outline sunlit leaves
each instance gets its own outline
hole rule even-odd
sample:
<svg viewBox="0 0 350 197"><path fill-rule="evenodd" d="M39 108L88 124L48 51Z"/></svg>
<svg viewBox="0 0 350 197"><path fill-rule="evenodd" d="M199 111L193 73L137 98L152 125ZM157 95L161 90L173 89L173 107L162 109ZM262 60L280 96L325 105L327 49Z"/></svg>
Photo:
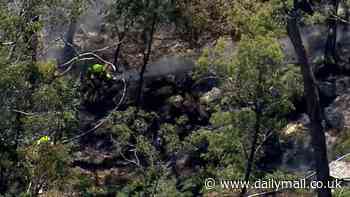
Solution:
<svg viewBox="0 0 350 197"><path fill-rule="evenodd" d="M232 26L235 31L236 37L241 37L242 35L246 35L250 36L271 34L278 35L281 31L281 29L277 22L274 20L273 13L274 9L270 2L263 1L257 0L240 0L235 2L229 14Z"/></svg>
<svg viewBox="0 0 350 197"><path fill-rule="evenodd" d="M71 178L71 173L69 167L71 160L68 147L61 144L54 145L48 142L45 143L35 144L21 151L25 159L25 165L27 169L30 182L31 182L30 186L27 191L31 194L35 195L43 186L44 183L48 190L53 189L58 189L63 190L65 186L69 185L67 181Z"/></svg>
<svg viewBox="0 0 350 197"><path fill-rule="evenodd" d="M246 101L253 100L257 97L257 88L259 87L265 96L268 92L268 89L274 86L274 83L277 83L279 73L278 70L281 69L281 64L283 60L283 54L279 44L276 39L269 37L258 36L253 39L246 37L243 38L239 45L237 54L233 62L230 66L232 71L231 75L237 86L236 93L240 98L246 99Z"/></svg>

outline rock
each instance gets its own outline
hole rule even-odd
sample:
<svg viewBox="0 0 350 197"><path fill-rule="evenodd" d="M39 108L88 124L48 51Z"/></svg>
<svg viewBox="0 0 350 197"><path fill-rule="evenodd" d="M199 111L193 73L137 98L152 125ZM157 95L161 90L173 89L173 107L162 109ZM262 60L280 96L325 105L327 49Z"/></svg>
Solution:
<svg viewBox="0 0 350 197"><path fill-rule="evenodd" d="M325 108L325 118L328 125L332 128L340 130L344 127L344 122L342 114L335 108L331 105L330 107Z"/></svg>
<svg viewBox="0 0 350 197"><path fill-rule="evenodd" d="M170 104L175 107L178 108L180 108L184 100L184 98L180 95L176 95L171 97L168 99L169 104Z"/></svg>
<svg viewBox="0 0 350 197"><path fill-rule="evenodd" d="M133 179L133 177L131 177L130 174L127 169L119 168L113 168L109 169L98 171L96 173L98 180L98 181L100 184L101 185L118 185L125 184Z"/></svg>
<svg viewBox="0 0 350 197"><path fill-rule="evenodd" d="M325 117L328 124L332 128L339 129L337 130L342 130L345 128L350 128L350 95L349 93L341 96L338 96L335 100L329 107L325 108Z"/></svg>
<svg viewBox="0 0 350 197"><path fill-rule="evenodd" d="M95 165L99 165L103 163L107 160L111 160L113 159L112 155L105 152L100 152L96 150L91 148L87 148L86 150L77 152L74 155L74 162L79 163L83 163Z"/></svg>
<svg viewBox="0 0 350 197"><path fill-rule="evenodd" d="M333 150L334 146L336 145L337 139L338 139L336 135L333 134L337 132L335 132L332 130L327 130L325 134L326 140L327 149L329 150Z"/></svg>
<svg viewBox="0 0 350 197"><path fill-rule="evenodd" d="M324 81L319 83L320 95L329 99L333 99L337 97L338 96L340 96L350 92L350 77L346 76L342 76L344 77L331 77L327 78L327 81Z"/></svg>
<svg viewBox="0 0 350 197"><path fill-rule="evenodd" d="M336 85L336 94L337 96L341 96L342 95L350 92L350 77L346 76L344 77L342 77L336 80L335 87Z"/></svg>
<svg viewBox="0 0 350 197"><path fill-rule="evenodd" d="M200 99L200 103L203 104L208 104L218 99L222 96L222 91L218 88L214 87L213 89L212 87L212 90L204 94Z"/></svg>
<svg viewBox="0 0 350 197"><path fill-rule="evenodd" d="M154 96L166 96L171 95L175 92L174 91L173 87L169 86L165 86L163 87L162 87L159 89L155 91Z"/></svg>
<svg viewBox="0 0 350 197"><path fill-rule="evenodd" d="M89 180L99 186L112 185L120 185L125 184L130 181L138 177L131 177L130 175L130 171L126 168L119 168L101 169L89 170L91 169L86 169L79 167L75 167L74 170L76 174L79 174L84 176L85 177L91 179Z"/></svg>
<svg viewBox="0 0 350 197"><path fill-rule="evenodd" d="M200 95L206 93L210 91L214 88L219 86L219 81L220 81L218 77L212 74L207 75L209 76L203 76L203 78L199 79L192 84L191 87L191 91L199 94Z"/></svg>
<svg viewBox="0 0 350 197"><path fill-rule="evenodd" d="M325 82L320 82L319 86L320 92L321 95L327 98L335 98L336 96L336 91L335 84L327 81Z"/></svg>
<svg viewBox="0 0 350 197"><path fill-rule="evenodd" d="M305 126L309 124L310 124L310 119L308 115L304 113L302 114L301 114L297 121L299 123Z"/></svg>
<svg viewBox="0 0 350 197"><path fill-rule="evenodd" d="M176 159L175 165L175 169L177 173L177 174L182 175L186 175L190 174L192 165L192 159L190 155L188 154L182 154L184 155L179 155Z"/></svg>
<svg viewBox="0 0 350 197"><path fill-rule="evenodd" d="M342 161L334 161L329 164L330 171L330 176L335 177L333 178L341 179L350 180L350 162Z"/></svg>

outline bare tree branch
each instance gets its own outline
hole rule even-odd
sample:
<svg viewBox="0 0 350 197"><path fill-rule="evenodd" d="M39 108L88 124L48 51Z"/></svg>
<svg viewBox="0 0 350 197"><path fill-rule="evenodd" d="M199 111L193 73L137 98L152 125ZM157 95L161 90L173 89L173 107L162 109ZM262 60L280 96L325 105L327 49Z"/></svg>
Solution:
<svg viewBox="0 0 350 197"><path fill-rule="evenodd" d="M24 111L13 109L15 110L11 110L14 112L28 116L33 116L37 114L33 113L25 112Z"/></svg>

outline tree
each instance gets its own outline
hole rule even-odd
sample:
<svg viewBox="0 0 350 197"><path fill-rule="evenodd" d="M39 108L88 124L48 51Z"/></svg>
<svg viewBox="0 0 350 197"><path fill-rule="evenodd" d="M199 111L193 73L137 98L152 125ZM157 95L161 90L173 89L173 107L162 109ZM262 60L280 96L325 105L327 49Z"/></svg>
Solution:
<svg viewBox="0 0 350 197"><path fill-rule="evenodd" d="M307 112L310 118L311 122L311 131L312 145L314 153L314 158L316 165L316 174L317 180L322 182L326 186L328 181L330 181L328 161L327 153L327 149L325 139L325 134L324 129L322 125L321 109L320 105L319 92L316 80L307 56L307 55L300 33L297 22L297 13L298 9L294 0L294 7L289 14L290 15L287 22L287 31L288 35L291 40L297 55L299 63L301 66L304 84L304 92L307 104ZM327 197L332 196L330 188L323 187L317 189L318 195L320 197Z"/></svg>
<svg viewBox="0 0 350 197"><path fill-rule="evenodd" d="M124 30L120 33L120 37L119 42L123 40L125 36L125 31L129 30L132 31L141 31L142 45L142 63L140 72L139 77L139 81L137 93L137 105L140 105L142 101L142 95L144 80L144 75L149 61L150 61L154 36L157 31L158 27L162 24L166 22L171 22L174 16L173 13L175 6L174 1L168 0L164 1L156 0L141 1L135 0L130 1L128 0L117 0L112 3L112 8L109 21L118 19L116 17L122 16L120 18L122 22L122 27L118 26L118 22L115 22L117 28L123 28ZM120 51L121 45L118 45L115 56L115 62L117 62Z"/></svg>
<svg viewBox="0 0 350 197"><path fill-rule="evenodd" d="M52 139L52 147L60 149L56 144L64 138L73 134L78 126L77 116L78 114L77 107L79 107L79 86L74 78L66 77L57 78L57 65L53 62L39 62L37 49L39 45L38 34L42 29L43 21L42 16L59 1L21 1L14 4L11 2L0 2L0 8L1 12L0 17L0 80L0 87L1 91L0 108L2 112L0 119L2 123L0 127L0 143L1 145L0 154L4 155L3 160L0 165L1 171L0 180L2 185L0 194L17 195L25 191L32 177L25 176L32 167L25 168L24 156L19 151L27 148L38 138L43 135L49 135Z"/></svg>
<svg viewBox="0 0 350 197"><path fill-rule="evenodd" d="M132 16L133 9L127 9L129 8L124 9L125 4L120 3L117 1L111 5L108 11L106 18L108 23L112 24L112 28L113 34L117 34L118 39L118 43L114 54L113 64L117 66L117 71L121 72L120 68L121 64L120 60L120 56L122 52L123 43L124 43L128 33L129 33L130 28L132 28L136 18Z"/></svg>
<svg viewBox="0 0 350 197"><path fill-rule="evenodd" d="M263 154L261 147L264 147L264 143L272 136L279 136L273 132L282 128L286 120L284 116L293 109L292 98L297 95L300 95L299 82L294 85L293 80L289 75L298 76L298 70L294 69L292 65L284 65L284 57L277 38L283 35L283 29L275 18L275 2L249 1L238 1L229 13L233 26L236 31L236 38L234 40L238 42L234 57L220 57L220 50L223 54L225 47L221 47L220 40L213 53L214 57L212 62L207 52L198 60L202 67L203 63L207 69L214 69L220 77L229 77L228 84L225 89L233 102L231 108L242 112L237 114L237 119L232 124L239 129L244 137L241 139L246 152L246 161L244 177L245 181L249 181L256 168L256 163ZM241 192L242 197L246 192L246 188L243 188ZM241 119L240 117L250 117ZM286 85L293 84L293 86Z"/></svg>
<svg viewBox="0 0 350 197"><path fill-rule="evenodd" d="M213 40L217 39L221 36L228 35L234 37L236 32L234 30L229 19L229 8L232 8L234 3L232 1L222 0L194 0L190 1L184 0L176 0L175 24L176 30L176 34L179 35L180 39L185 41L189 43L190 48L194 48L199 47L209 40Z"/></svg>
<svg viewBox="0 0 350 197"><path fill-rule="evenodd" d="M79 16L83 13L85 7L86 2L82 0L74 0L68 5L70 6L67 10L69 13L67 17L69 22L68 31L67 31L64 39L65 45L63 50L62 57L57 61L60 63L65 63L73 58L76 52L74 46L74 37L77 30ZM64 19L60 18L62 19L58 19L64 21Z"/></svg>
<svg viewBox="0 0 350 197"><path fill-rule="evenodd" d="M48 137L47 141L42 137L33 144L20 151L23 155L24 165L27 171L26 175L29 183L26 189L26 192L22 192L30 196L38 196L40 191L46 190L47 191L54 190L69 191L69 186L68 182L72 179L72 173L69 167L71 161L69 150L66 145L59 144L53 145Z"/></svg>
<svg viewBox="0 0 350 197"><path fill-rule="evenodd" d="M340 57L338 53L337 41L338 27L338 21L337 17L334 17L338 15L340 1L338 0L330 0L331 7L331 12L329 17L328 18L328 34L325 47L325 64L329 66L339 66Z"/></svg>
<svg viewBox="0 0 350 197"><path fill-rule="evenodd" d="M265 139L274 134L273 132L281 128L283 124L283 114L287 114L292 108L292 104L290 100L290 96L283 84L282 80L284 73L281 68L283 57L282 52L277 40L266 36L257 36L253 38L247 38L243 37L240 42L237 55L231 68L232 72L234 92L234 96L239 104L247 107L251 112L251 127L243 126L240 128L242 133L249 133L250 144L247 149L249 151L245 171L244 180L248 182L253 171L254 161L256 161L259 146L263 144ZM240 195L245 195L246 191L244 187ZM244 120L240 123L243 125Z"/></svg>

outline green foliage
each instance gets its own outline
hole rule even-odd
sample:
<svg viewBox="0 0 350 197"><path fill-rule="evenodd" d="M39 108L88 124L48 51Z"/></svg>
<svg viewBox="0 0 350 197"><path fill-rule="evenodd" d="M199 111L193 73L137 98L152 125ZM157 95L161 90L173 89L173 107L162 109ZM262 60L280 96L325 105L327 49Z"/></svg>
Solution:
<svg viewBox="0 0 350 197"><path fill-rule="evenodd" d="M274 111L278 111L282 114L288 113L292 106L292 104L289 100L294 92L299 93L301 86L291 86L296 79L295 78L300 76L294 71L292 67L290 69L282 67L283 59L283 54L277 40L270 37L257 36L255 39L243 38L239 45L237 53L231 65L227 65L231 74L231 81L232 85L228 87L235 89L231 92L237 103L247 102L256 102L257 98L262 105L263 106L270 106L266 109L266 113L273 113Z"/></svg>
<svg viewBox="0 0 350 197"><path fill-rule="evenodd" d="M196 63L196 76L200 76L207 73L214 73L220 76L225 76L229 70L227 66L226 65L232 61L232 56L230 55L225 55L225 50L230 50L228 45L228 41L223 38L220 38L217 42L213 49L208 48L204 48L203 52L201 54Z"/></svg>
<svg viewBox="0 0 350 197"><path fill-rule="evenodd" d="M212 51L205 50L197 63L197 69L199 76L209 72L219 75L223 82L224 96L217 106L211 106L214 111L209 122L214 126L214 131L201 131L193 135L194 144L208 143L208 152L202 155L203 159L214 165L207 169L212 174L216 174L221 177L241 178L244 173L247 155L251 150L245 147L251 147L252 135L255 131L258 123L259 127L258 145L262 143L265 138L284 127L286 123L286 115L294 109L292 100L301 96L302 92L301 76L297 67L284 65L284 55L276 36L281 33L273 18L273 8L267 3L254 1L240 2L243 6L234 8L232 12L234 23L241 32L240 39L232 55L228 57L225 53L225 41L221 39ZM261 147L256 153L255 162L268 153ZM222 163L221 173L216 171L214 166ZM254 175L256 178L261 176L253 165ZM257 116L260 116L260 122L257 122Z"/></svg>
<svg viewBox="0 0 350 197"><path fill-rule="evenodd" d="M225 166L229 165L229 164L238 166L242 164L239 159L242 153L241 145L238 140L239 140L239 133L235 128L228 126L229 127L223 128L221 132L201 131L197 132L190 138L194 144L199 144L204 142L202 141L207 141L208 145L208 152L200 156L206 160L210 161L211 165L219 164ZM237 139L237 140L226 140L228 139ZM239 169L241 168L236 168L237 172Z"/></svg>
<svg viewBox="0 0 350 197"><path fill-rule="evenodd" d="M43 186L47 187L48 190L57 189L63 191L67 185L67 181L71 178L69 169L70 161L69 149L63 145L59 144L53 144L48 140L39 144L37 143L28 147L23 150L23 155L25 159L25 165L28 172L28 176L27 179L29 184L28 189L29 194L34 195L34 196L38 194L39 190L43 189Z"/></svg>
<svg viewBox="0 0 350 197"><path fill-rule="evenodd" d="M44 81L48 81L53 79L55 77L56 71L56 67L57 63L53 61L48 61L46 62L41 62L37 63L37 70L39 75Z"/></svg>
<svg viewBox="0 0 350 197"><path fill-rule="evenodd" d="M306 24L309 25L324 24L326 22L327 18L328 17L319 11L316 11L314 14L310 15L306 15L304 19Z"/></svg>
<svg viewBox="0 0 350 197"><path fill-rule="evenodd" d="M126 25L129 28L138 29L140 30L145 29L149 29L152 24L154 16L158 24L173 20L174 15L172 14L175 7L173 1L167 0L153 0L149 1L127 0L114 0L110 8L106 19L118 29L122 28L126 28L125 26L123 27L122 24Z"/></svg>
<svg viewBox="0 0 350 197"><path fill-rule="evenodd" d="M130 147L135 147L136 154L146 158L147 165L153 165L158 157L158 152L154 146L153 141L147 133L153 121L156 117L156 114L152 113L147 113L141 110L137 116L135 116L135 108L131 107L124 111L119 111L113 114L111 121L102 128L97 130L98 135L111 135L116 149L117 156L122 156L126 155Z"/></svg>
<svg viewBox="0 0 350 197"><path fill-rule="evenodd" d="M279 85L283 90L287 97L291 99L291 100L295 100L302 97L303 95L303 81L302 79L300 67L293 65L288 64L290 65L283 65L284 68L281 69L281 75L282 75L279 81L280 85Z"/></svg>
<svg viewBox="0 0 350 197"><path fill-rule="evenodd" d="M285 65L283 53L278 39L284 31L281 25L284 5L282 1L240 0L233 2L225 0L164 0L113 0L106 11L107 28L111 27L114 34L126 33L131 39L145 42L129 48L145 48L151 39L151 27L154 22L157 33L162 33L163 29L175 26L174 34L193 44L206 43L216 40L212 49L206 48L198 59L194 81L204 76L215 75L220 81L219 88L223 96L204 105L200 101L202 93L182 92L167 99L167 106L155 112L127 106L125 110L113 112L96 130L85 136L88 140L83 140L74 145L87 147L85 151L97 147L111 154L93 163L92 167L121 166L126 168L130 177L115 184L98 185L98 172L93 177L82 173L91 169L74 169L80 173L72 172L72 149L61 141L76 135L76 131L86 126L80 122L79 111L85 109L81 106L80 81L72 76L58 77L57 72L57 62L51 60L35 62L30 58L33 38L39 36L44 26L54 31L63 26L68 22L76 22L86 9L90 1L76 0L67 2L60 0L43 1L27 0L19 2L22 11L9 6L12 1L0 1L0 176L0 192L6 191L8 195L36 196L41 188L48 195L54 192L67 194L72 189L76 195L89 196L106 196L114 194L118 196L196 196L208 192L203 189L203 179L210 177L225 179L242 179L244 173L254 131L259 128L258 143L252 177L281 179L292 178L287 173L277 171L270 175L265 172L259 172L259 160L269 154L263 143L271 136L277 136L274 143L278 143L277 131L285 127L287 115L294 109L292 101L300 98L303 93L299 68L293 65ZM93 92L83 91L85 100L90 96L92 101L105 101L111 93L105 86L116 85L105 65L95 64L90 67L86 86ZM337 153L346 153L350 143L344 138L336 147ZM203 120L204 123L192 123L198 111L205 113L209 120ZM310 21L318 24L326 16L317 12ZM289 9L293 1L289 0L285 2ZM104 102L95 102L99 108ZM134 34L143 37L135 39Z"/></svg>
<svg viewBox="0 0 350 197"><path fill-rule="evenodd" d="M228 15L228 11L233 5L232 1L220 0L194 0L190 1L182 0L176 0L176 19L177 33L183 36L183 40L188 42L193 46L199 45L201 41L201 36L208 35L213 38L217 38L221 35L227 35L232 33L232 29L229 22Z"/></svg>
<svg viewBox="0 0 350 197"><path fill-rule="evenodd" d="M241 0L236 2L235 6L230 9L229 15L232 26L235 31L236 37L240 38L244 35L249 37L259 35L265 35L269 36L274 35L280 35L283 31L283 27L282 29L280 25L274 18L274 12L275 8L273 4L269 1L268 2L264 1L256 0Z"/></svg>
<svg viewBox="0 0 350 197"><path fill-rule="evenodd" d="M349 135L350 137L350 133L349 131L345 131L344 133L339 136L335 146L334 149L334 155L335 155L339 156L344 155L348 153L350 148L350 140Z"/></svg>
<svg viewBox="0 0 350 197"><path fill-rule="evenodd" d="M228 112L220 112L213 113L210 119L210 123L216 128L226 125L232 124L233 120L233 116L232 113Z"/></svg>
<svg viewBox="0 0 350 197"><path fill-rule="evenodd" d="M336 189L333 195L336 197L346 197L350 195L350 189L345 187L338 189Z"/></svg>
<svg viewBox="0 0 350 197"><path fill-rule="evenodd" d="M159 135L164 136L164 142L167 150L169 154L178 152L182 147L181 148L181 143L176 126L169 124L165 124L160 126Z"/></svg>
<svg viewBox="0 0 350 197"><path fill-rule="evenodd" d="M50 84L44 84L35 91L33 92L32 97L33 102L31 111L36 113L32 114L34 115L24 116L22 120L27 133L33 135L39 134L39 136L41 132L47 132L51 134L55 135L55 139L69 136L79 127L78 113L79 103L80 105L78 88L73 81L59 79Z"/></svg>
<svg viewBox="0 0 350 197"><path fill-rule="evenodd" d="M55 62L40 62L33 64L24 57L19 59L15 56L22 57L22 53L25 47L20 39L16 45L16 49L12 54L17 58L16 62L11 55L11 46L6 46L0 45L0 109L1 113L0 118L0 142L1 146L7 147L8 151L0 150L0 155L10 153L4 161L1 170L5 175L1 181L4 185L0 192L6 192L9 194L19 194L27 189L29 182L36 181L33 177L39 168L48 168L51 177L49 181L54 185L60 185L55 181L58 181L62 168L58 166L50 168L44 163L35 164L33 160L40 160L43 158L34 158L35 155L24 162L23 154L18 155L16 150L23 150L27 148L40 136L45 135L52 137L52 141L58 141L65 137L72 135L75 130L79 127L78 114L77 110L80 104L79 91L79 86L74 79L69 77L55 78L56 66ZM0 21L4 20L8 23L6 28L0 30L1 34L0 42L15 41L13 38L24 36L25 32L15 32L20 29L24 18L14 15L13 10L8 10L7 15L2 15ZM42 161L49 163L57 163L59 166L60 161L55 161L67 156L66 153L62 154L57 149L50 146L39 150L44 157L52 160ZM29 31L39 31L33 26L25 28L33 28ZM57 157L53 155L44 155L49 154L51 150ZM36 171L33 175L29 173ZM22 165L26 165L25 169Z"/></svg>

